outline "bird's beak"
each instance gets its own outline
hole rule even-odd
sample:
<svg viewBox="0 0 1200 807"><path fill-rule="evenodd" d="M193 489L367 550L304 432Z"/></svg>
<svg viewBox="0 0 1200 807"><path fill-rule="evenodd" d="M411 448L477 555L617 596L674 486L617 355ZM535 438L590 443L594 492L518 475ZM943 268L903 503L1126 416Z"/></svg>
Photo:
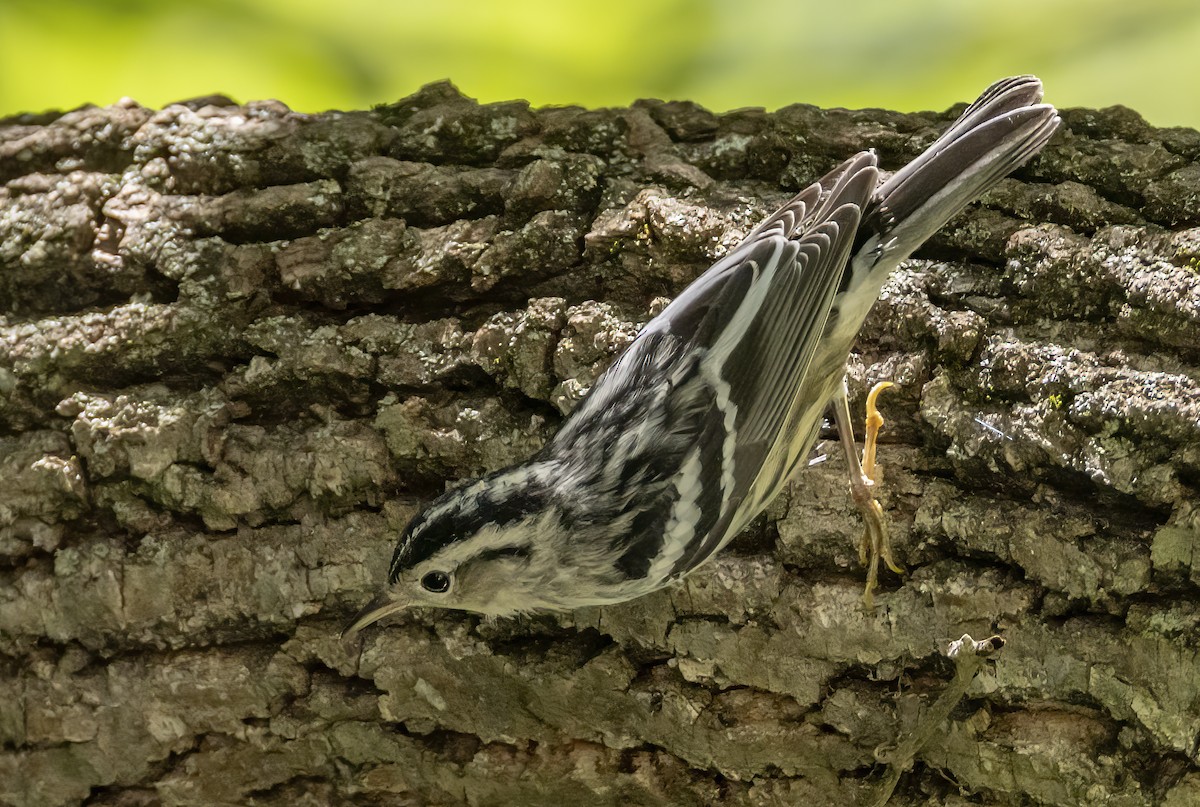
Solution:
<svg viewBox="0 0 1200 807"><path fill-rule="evenodd" d="M343 639L354 636L357 632L387 616L403 609L410 604L403 599L392 599L386 592L378 595L356 614L343 630L341 635Z"/></svg>

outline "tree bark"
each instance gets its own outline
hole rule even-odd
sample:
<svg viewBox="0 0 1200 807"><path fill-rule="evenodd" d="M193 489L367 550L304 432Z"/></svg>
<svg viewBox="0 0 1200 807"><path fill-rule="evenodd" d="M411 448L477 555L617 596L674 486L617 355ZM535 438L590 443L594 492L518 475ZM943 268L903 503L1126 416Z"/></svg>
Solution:
<svg viewBox="0 0 1200 807"><path fill-rule="evenodd" d="M533 109L520 102L479 106L444 83L374 111L301 115L273 102L237 106L219 97L150 110L131 103L0 121L0 802L8 804L811 805L871 803L899 772L894 804L1198 805L1200 797L1200 132L1152 129L1127 109L1073 110L1043 155L946 228L893 278L865 327L848 371L856 402L875 379L898 382L884 397L885 508L905 575L884 574L874 611L863 610L858 521L835 446L718 559L675 588L621 606L492 623L458 612L413 611L342 644L341 624L381 586L396 536L419 505L452 482L529 457L642 324L778 203L853 152L873 146L892 170L922 151L954 115L790 108L712 114L690 103L639 102L627 110ZM1005 637L948 716L933 704L956 676L944 647L964 632Z"/></svg>

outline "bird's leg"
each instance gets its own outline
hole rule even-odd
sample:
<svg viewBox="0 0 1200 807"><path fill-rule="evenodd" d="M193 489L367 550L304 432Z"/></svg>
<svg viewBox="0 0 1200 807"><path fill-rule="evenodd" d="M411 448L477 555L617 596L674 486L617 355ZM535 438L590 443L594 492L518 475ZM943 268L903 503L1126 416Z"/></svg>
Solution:
<svg viewBox="0 0 1200 807"><path fill-rule="evenodd" d="M868 572L863 598L867 608L873 607L873 591L877 587L878 565L881 557L892 571L899 573L904 570L893 559L889 534L881 506L873 494L872 488L879 484L880 467L876 460L876 443L879 431L884 422L876 407L878 395L885 389L892 386L892 382L881 382L875 385L868 395L866 407L866 432L861 463L856 449L846 386L843 381L842 391L832 402L834 418L848 466L850 486L853 499L864 519L865 529L859 548L860 562L867 566Z"/></svg>

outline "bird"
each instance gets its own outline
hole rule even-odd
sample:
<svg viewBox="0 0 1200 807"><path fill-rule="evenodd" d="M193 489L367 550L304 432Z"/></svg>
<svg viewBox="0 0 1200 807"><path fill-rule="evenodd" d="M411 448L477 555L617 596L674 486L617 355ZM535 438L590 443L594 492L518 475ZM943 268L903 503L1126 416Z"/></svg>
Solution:
<svg viewBox="0 0 1200 807"><path fill-rule="evenodd" d="M865 597L870 598L880 559L897 571L881 509L873 494L874 434L868 435L866 470L857 455L844 370L858 332L890 273L949 219L1042 149L1061 123L1054 106L1043 102L1042 81L1029 75L1002 79L991 86L917 158L888 176L871 149L854 155L780 207L652 318L596 382L553 437L529 460L448 490L418 513L400 533L381 593L348 622L342 636L352 636L367 626L404 609L425 606L474 612L493 618L616 604L649 594L689 575L720 551L770 503L804 466L830 408L848 464L851 493L867 525L860 555L870 566Z"/></svg>

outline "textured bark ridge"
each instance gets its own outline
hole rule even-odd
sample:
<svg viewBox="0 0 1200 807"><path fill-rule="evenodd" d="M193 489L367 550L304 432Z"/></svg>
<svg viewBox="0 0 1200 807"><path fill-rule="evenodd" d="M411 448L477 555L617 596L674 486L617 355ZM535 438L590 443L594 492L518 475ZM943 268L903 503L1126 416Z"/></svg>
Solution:
<svg viewBox="0 0 1200 807"><path fill-rule="evenodd" d="M688 103L641 102L626 110L531 109L523 102L478 106L444 83L373 111L301 116L273 102L237 106L217 97L152 111L130 103L0 121L0 803L20 805L287 804L506 805L848 805L874 800L895 756L954 675L945 642L967 632L1007 639L902 775L892 804L1195 806L1200 790L1200 132L1151 129L1129 110L1072 111L1044 155L950 225L893 279L870 318L849 369L854 396L884 377L900 385L884 397L886 509L907 575L885 574L874 614L862 610L857 519L834 448L718 560L678 587L619 607L490 624L468 614L412 612L344 646L338 628L381 584L395 537L417 506L447 484L529 456L648 317L784 198L856 150L873 146L893 169L925 148L953 115L792 108L715 115Z"/></svg>

